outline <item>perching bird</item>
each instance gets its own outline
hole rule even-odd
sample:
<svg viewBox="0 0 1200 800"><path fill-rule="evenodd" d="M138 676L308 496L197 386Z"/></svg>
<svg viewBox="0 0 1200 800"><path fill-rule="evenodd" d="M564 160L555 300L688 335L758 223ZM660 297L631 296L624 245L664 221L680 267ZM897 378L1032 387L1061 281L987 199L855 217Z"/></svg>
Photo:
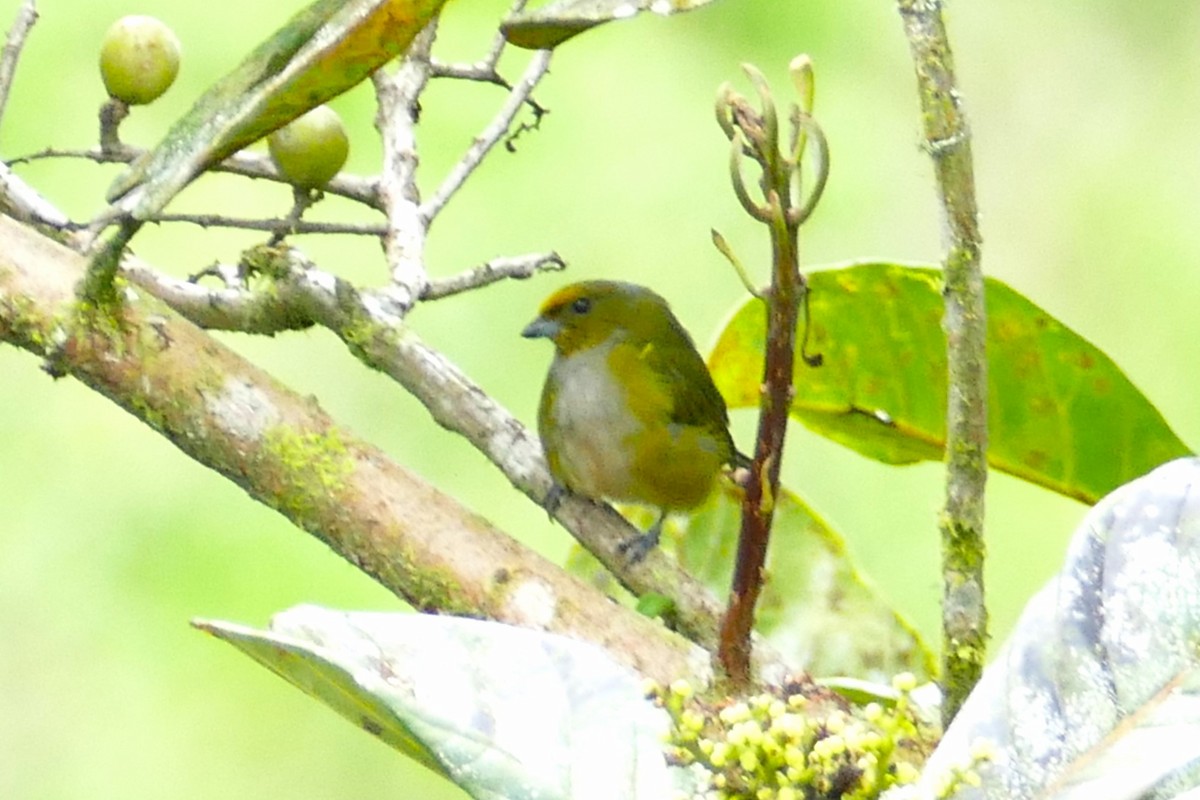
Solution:
<svg viewBox="0 0 1200 800"><path fill-rule="evenodd" d="M521 332L525 338L550 338L556 350L540 401L538 427L556 492L566 489L583 497L634 503L658 508L659 516L647 533L621 547L636 562L657 543L666 513L694 508L705 501L724 465L747 461L736 450L728 429L727 409L696 347L663 298L645 287L623 282L596 280L572 284L551 295L540 308L539 316Z"/></svg>

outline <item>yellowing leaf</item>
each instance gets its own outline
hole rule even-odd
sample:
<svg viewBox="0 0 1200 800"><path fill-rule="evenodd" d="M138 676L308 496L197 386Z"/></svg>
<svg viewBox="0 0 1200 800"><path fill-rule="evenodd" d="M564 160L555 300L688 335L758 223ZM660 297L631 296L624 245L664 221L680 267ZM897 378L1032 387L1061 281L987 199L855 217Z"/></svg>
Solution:
<svg viewBox="0 0 1200 800"><path fill-rule="evenodd" d="M989 386L989 462L992 467L1088 503L1167 460L1190 453L1155 408L1104 353L1004 283L987 278ZM792 415L815 431L881 462L899 464L941 459L944 445L947 384L940 273L938 269L879 263L810 272L811 312L809 351L822 354L825 364L813 369L797 357ZM764 310L760 301L751 300L737 310L721 335L709 362L715 381L732 408L757 406L764 341Z"/></svg>

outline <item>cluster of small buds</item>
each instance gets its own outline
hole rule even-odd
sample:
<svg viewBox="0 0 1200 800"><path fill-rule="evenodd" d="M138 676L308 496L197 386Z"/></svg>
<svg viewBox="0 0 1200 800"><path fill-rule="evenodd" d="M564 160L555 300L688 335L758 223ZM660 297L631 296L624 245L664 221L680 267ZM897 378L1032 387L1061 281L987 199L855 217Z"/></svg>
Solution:
<svg viewBox="0 0 1200 800"><path fill-rule="evenodd" d="M886 707L876 702L854 707L811 684L789 687L791 692L765 693L737 701L711 704L696 696L692 687L681 680L649 692L668 713L673 723L667 741L670 761L693 772L703 800L795 800L810 798L854 800L876 798L887 788L916 782L919 763L932 745L933 734L919 723L908 696L917 682L905 673L892 681L900 699Z"/></svg>

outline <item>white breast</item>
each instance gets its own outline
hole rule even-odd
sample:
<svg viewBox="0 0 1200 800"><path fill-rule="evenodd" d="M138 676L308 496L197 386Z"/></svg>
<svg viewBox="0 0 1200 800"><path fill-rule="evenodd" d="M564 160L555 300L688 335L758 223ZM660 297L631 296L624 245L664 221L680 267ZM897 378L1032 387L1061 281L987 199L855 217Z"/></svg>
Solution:
<svg viewBox="0 0 1200 800"><path fill-rule="evenodd" d="M605 344L575 354L569 359L556 358L550 368L559 385L552 413L561 433L560 465L565 475L568 487L585 495L619 500L628 498L631 466L625 439L642 431L641 425L627 409L624 389L612 378L607 361L612 344Z"/></svg>

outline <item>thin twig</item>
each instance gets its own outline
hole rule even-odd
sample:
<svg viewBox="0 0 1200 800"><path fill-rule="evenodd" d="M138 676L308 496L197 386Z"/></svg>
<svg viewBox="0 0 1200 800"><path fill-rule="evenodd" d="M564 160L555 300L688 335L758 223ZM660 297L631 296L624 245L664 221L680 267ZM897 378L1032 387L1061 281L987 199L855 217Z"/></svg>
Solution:
<svg viewBox="0 0 1200 800"><path fill-rule="evenodd" d="M487 55L481 60L473 64L448 64L431 57L429 62L433 77L445 77L494 83L511 91L511 86L497 73L497 66L502 55L509 43L502 30L498 29L493 36ZM529 0L514 0L509 9L509 16L523 11Z"/></svg>
<svg viewBox="0 0 1200 800"><path fill-rule="evenodd" d="M130 107L126 102L114 97L109 97L101 106L98 113L99 127L99 146L101 151L110 156L115 160L132 161L139 153L138 149L121 141L120 136L120 126L130 113Z"/></svg>
<svg viewBox="0 0 1200 800"><path fill-rule="evenodd" d="M486 156L508 133L517 115L529 100L530 94L549 69L551 51L543 50L536 53L526 68L521 78L513 88L507 100L490 123L474 141L463 157L447 176L432 197L420 206L420 213L426 224L430 224L451 198L461 187L467 178L479 165Z"/></svg>
<svg viewBox="0 0 1200 800"><path fill-rule="evenodd" d="M492 63L484 62L478 62L471 64L446 63L432 57L430 61L431 76L435 78L447 78L475 82L490 83L511 91L511 84L501 76Z"/></svg>
<svg viewBox="0 0 1200 800"><path fill-rule="evenodd" d="M0 120L3 117L19 57L30 32L38 17L35 0L25 0L18 11L17 17L9 30L3 47L0 51Z"/></svg>
<svg viewBox="0 0 1200 800"><path fill-rule="evenodd" d="M268 246L274 246L280 244L289 234L297 233L303 216L322 196L320 192L293 186L293 204L287 215L277 225L268 241Z"/></svg>
<svg viewBox="0 0 1200 800"><path fill-rule="evenodd" d="M508 279L525 280L540 272L555 271L565 269L565 261L555 252L537 253L493 259L479 266L453 277L429 281L421 300L436 300Z"/></svg>
<svg viewBox="0 0 1200 800"><path fill-rule="evenodd" d="M51 147L46 147L41 150L12 158L7 163L12 166L25 164L43 160L60 158L67 159L79 159L91 161L98 164L113 163L129 163L141 152L132 147L128 152L108 152L99 148L77 149L67 149Z"/></svg>
<svg viewBox="0 0 1200 800"><path fill-rule="evenodd" d="M381 237L386 234L386 226L379 224L340 223L299 220L292 221L285 219L258 219L238 218L215 214L169 214L165 213L150 217L146 222L157 223L188 223L204 228L218 227L223 228L264 231L272 233L299 234L339 234Z"/></svg>
<svg viewBox="0 0 1200 800"><path fill-rule="evenodd" d="M969 128L961 104L948 37L938 0L897 0L915 66L926 146L933 162L946 241L944 268L945 311L943 325L947 339L948 385L945 503L939 521L943 550L943 721L949 723L982 673L986 656L987 612L984 596L984 493L987 475L987 403L986 318L983 277L980 262L981 242L977 214Z"/></svg>
<svg viewBox="0 0 1200 800"><path fill-rule="evenodd" d="M118 149L108 149L97 147L82 149L69 149L50 147L9 160L10 166L50 159L76 159L87 160L98 164L115 163L130 163L146 151L123 143ZM208 169L209 172L219 172L287 184L291 182L280 174L268 156L246 151L241 151ZM375 209L380 209L377 178L340 173L321 189L326 194L340 196Z"/></svg>
<svg viewBox="0 0 1200 800"><path fill-rule="evenodd" d="M510 92L514 87L498 71L497 66L501 56L508 45L508 40L501 29L494 35L488 54L481 61L468 64L443 62L431 55L430 62L431 76L435 78L444 78L489 83L499 86ZM531 108L535 116L540 119L548 111L528 96L525 101ZM515 0L508 11L510 16L521 12L527 4L527 0Z"/></svg>

